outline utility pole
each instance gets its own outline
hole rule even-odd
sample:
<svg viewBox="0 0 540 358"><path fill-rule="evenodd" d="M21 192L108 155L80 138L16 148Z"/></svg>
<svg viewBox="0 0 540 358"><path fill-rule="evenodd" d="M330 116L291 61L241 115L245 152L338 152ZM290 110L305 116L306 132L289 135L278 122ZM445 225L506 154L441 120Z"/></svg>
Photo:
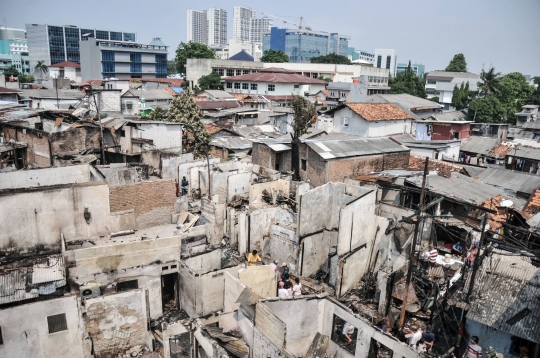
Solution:
<svg viewBox="0 0 540 358"><path fill-rule="evenodd" d="M429 157L426 157L423 176L419 207L418 208L418 217L415 225L415 229L413 239L410 250L409 257L409 262L406 279L405 289L399 323L399 328L403 327L404 323L405 316L408 296L410 289L410 285L412 276L414 255L421 222L423 219L424 202L425 192L425 187L428 173Z"/></svg>
<svg viewBox="0 0 540 358"><path fill-rule="evenodd" d="M57 76L54 80L53 78L53 82L55 86L56 92L57 106L57 110L61 109L59 108L59 104L58 87L58 80Z"/></svg>
<svg viewBox="0 0 540 358"><path fill-rule="evenodd" d="M105 165L106 163L105 159L104 144L104 138L102 125L97 101L96 100L95 95L92 88L92 86L90 83L90 94L93 98L97 113L99 123L100 133L101 154L101 165Z"/></svg>
<svg viewBox="0 0 540 358"><path fill-rule="evenodd" d="M483 245L483 243L485 235L485 230L487 223L489 219L489 213L485 212L483 216L482 230L479 244L477 248L477 254L474 261L473 271L470 280L469 287L467 291L466 300L468 301L473 289L474 285L475 278L477 273L480 259L480 249Z"/></svg>

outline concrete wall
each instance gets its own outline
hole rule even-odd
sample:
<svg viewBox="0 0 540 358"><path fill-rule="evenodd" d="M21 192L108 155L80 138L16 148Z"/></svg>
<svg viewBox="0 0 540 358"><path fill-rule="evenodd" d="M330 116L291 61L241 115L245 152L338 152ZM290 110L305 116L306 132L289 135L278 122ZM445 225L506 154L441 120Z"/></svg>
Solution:
<svg viewBox="0 0 540 358"><path fill-rule="evenodd" d="M300 265L300 275L309 277L316 274L318 270L323 269L326 271L329 267L329 256L332 251L332 247L337 246L337 232L324 230L324 231L305 237L302 241L300 257L301 260Z"/></svg>
<svg viewBox="0 0 540 358"><path fill-rule="evenodd" d="M204 254L198 255L184 260L185 264L192 270L199 274L203 274L212 271L221 269L221 257L222 251L219 249L217 249Z"/></svg>
<svg viewBox="0 0 540 358"><path fill-rule="evenodd" d="M67 187L57 188L45 188L17 193L0 195L0 249L5 250L30 249L38 245L59 248L60 234L64 234L66 238L91 237L99 235L106 235L111 231L123 230L124 228L115 227L109 214L109 189L105 182L95 182L97 183L76 184ZM86 206L92 216L88 224L83 215Z"/></svg>
<svg viewBox="0 0 540 358"><path fill-rule="evenodd" d="M149 321L146 312L146 307L145 292L141 289L137 289L108 296L104 296L85 300L86 314L84 319L87 332L92 338L96 355L115 356L119 353L123 353L130 348L139 345L143 347L147 346L147 325Z"/></svg>
<svg viewBox="0 0 540 358"><path fill-rule="evenodd" d="M17 171L0 173L0 190L11 189L45 187L49 186L70 184L79 183L87 183L93 181L97 181L101 179L92 174L90 165L78 165L76 166L40 169L24 171Z"/></svg>
<svg viewBox="0 0 540 358"><path fill-rule="evenodd" d="M270 194L274 190L281 191L285 197L288 197L290 189L290 181L286 180L278 179L278 180L261 183L251 184L249 191L249 195L250 205L256 202L261 200L263 190L267 190Z"/></svg>
<svg viewBox="0 0 540 358"><path fill-rule="evenodd" d="M396 134L412 134L412 119L402 120L370 122L365 120L346 106L345 108L339 110L334 113L333 126L335 132L356 135L362 137L381 137ZM342 118L349 118L349 126L344 126L342 122Z"/></svg>
<svg viewBox="0 0 540 358"><path fill-rule="evenodd" d="M286 227L289 227L296 222L295 215L290 211L277 207L273 207L264 209L254 210L249 217L250 222L249 226L250 230L250 247L247 249L250 251L254 249L262 251L266 244L266 238L270 237L270 232L272 225L278 225Z"/></svg>
<svg viewBox="0 0 540 358"><path fill-rule="evenodd" d="M198 168L193 170L196 176L190 175L192 168L201 167L206 171L207 169L207 163L206 159L199 159L201 160L192 161L184 163L180 163L178 166L178 177L180 180L185 176L189 183L188 194L191 194L191 190L195 189L199 189L200 187L198 176ZM219 158L209 158L210 165L219 163Z"/></svg>
<svg viewBox="0 0 540 358"><path fill-rule="evenodd" d="M75 296L68 296L55 299L20 305L0 310L0 326L2 330L3 343L0 347L0 357L29 357L60 358L83 357L83 337L84 331L81 321L77 300ZM49 334L47 316L66 313L67 330ZM31 319L23 319L23 317L31 317Z"/></svg>
<svg viewBox="0 0 540 358"><path fill-rule="evenodd" d="M239 195L241 196L248 197L249 195L250 184L253 174L252 172L248 172L244 173L240 173L232 175L227 178L227 203L230 203L235 195Z"/></svg>
<svg viewBox="0 0 540 358"><path fill-rule="evenodd" d="M161 167L162 169L162 179L176 179L180 183L183 177L178 177L179 173L178 168L180 164L185 163L191 162L194 160L193 153L186 153L178 156L165 159L162 159Z"/></svg>
<svg viewBox="0 0 540 358"><path fill-rule="evenodd" d="M169 149L176 148L181 149L182 145L182 124L176 124L154 123L148 124L137 124L138 132L141 138L149 139L153 140L153 145L158 149Z"/></svg>
<svg viewBox="0 0 540 358"><path fill-rule="evenodd" d="M256 305L255 322L256 328L263 334L277 347L281 349L285 349L285 341L287 333L287 327L286 323L277 316L269 307L262 303L257 303Z"/></svg>
<svg viewBox="0 0 540 358"><path fill-rule="evenodd" d="M240 282L262 297L275 297L277 294L277 275L268 264L261 266L249 266L238 272Z"/></svg>
<svg viewBox="0 0 540 358"><path fill-rule="evenodd" d="M376 192L372 191L350 203L340 211L339 224L338 245L337 254L342 255L372 240L376 226L375 225Z"/></svg>
<svg viewBox="0 0 540 358"><path fill-rule="evenodd" d="M484 353L487 347L493 347L496 352L501 353L505 356L511 356L510 351L511 339L512 335L503 331L497 330L478 322L471 319L467 319L465 326L467 332L470 336L474 335L478 336L479 340L479 344L483 349ZM535 354L532 351L531 354Z"/></svg>

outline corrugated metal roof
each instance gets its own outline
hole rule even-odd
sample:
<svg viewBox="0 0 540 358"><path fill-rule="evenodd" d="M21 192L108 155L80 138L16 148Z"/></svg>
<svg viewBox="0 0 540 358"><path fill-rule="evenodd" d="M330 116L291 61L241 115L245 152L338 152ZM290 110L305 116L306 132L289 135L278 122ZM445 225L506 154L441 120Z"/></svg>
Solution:
<svg viewBox="0 0 540 358"><path fill-rule="evenodd" d="M255 304L261 297L260 295L254 292L250 289L249 288L245 288L239 296L236 302L237 304L251 305Z"/></svg>
<svg viewBox="0 0 540 358"><path fill-rule="evenodd" d="M537 148L521 147L520 148L514 151L512 151L507 155L511 155L516 157L540 161L540 149Z"/></svg>
<svg viewBox="0 0 540 358"><path fill-rule="evenodd" d="M0 275L0 304L3 304L31 299L39 296L38 292L32 293L30 289L27 286L27 282L30 281L31 274L26 267L16 270L14 270L5 275Z"/></svg>
<svg viewBox="0 0 540 358"><path fill-rule="evenodd" d="M517 256L506 256L500 255L501 251L496 250L491 259L486 259L478 272L473 293L474 299L467 317L485 325L540 344L540 297L540 269L530 263L530 259ZM527 307L531 312L513 325L509 320Z"/></svg>
<svg viewBox="0 0 540 358"><path fill-rule="evenodd" d="M498 143L498 139L494 138L478 137L474 136L462 141L461 147L460 151L468 152L476 154L487 155L496 147Z"/></svg>
<svg viewBox="0 0 540 358"><path fill-rule="evenodd" d="M287 151L292 149L291 147L284 144L267 144L271 149L277 152L283 151Z"/></svg>
<svg viewBox="0 0 540 358"><path fill-rule="evenodd" d="M534 174L530 174L508 170L493 168L487 168L476 175L479 178L484 182L491 185L497 186L516 191L531 194L537 189L540 188L540 176Z"/></svg>
<svg viewBox="0 0 540 358"><path fill-rule="evenodd" d="M219 341L223 347L223 348L237 357L245 357L249 354L249 349L245 341L242 339L227 335L224 334L222 328L216 327L204 326L204 328L208 333L211 337Z"/></svg>
<svg viewBox="0 0 540 358"><path fill-rule="evenodd" d="M62 280L66 280L66 274L63 255L59 254L60 255L50 256L48 257L47 262L39 263L34 264L32 276L32 284L36 284L49 282Z"/></svg>
<svg viewBox="0 0 540 358"><path fill-rule="evenodd" d="M210 141L210 145L230 149L247 149L252 148L252 142L244 137L234 136L224 136L222 137L218 137Z"/></svg>
<svg viewBox="0 0 540 358"><path fill-rule="evenodd" d="M325 159L360 156L375 155L380 155L385 153L406 152L410 150L402 145L400 145L388 138L368 138L345 140L325 140L323 136L321 139L306 140L305 143L312 149Z"/></svg>

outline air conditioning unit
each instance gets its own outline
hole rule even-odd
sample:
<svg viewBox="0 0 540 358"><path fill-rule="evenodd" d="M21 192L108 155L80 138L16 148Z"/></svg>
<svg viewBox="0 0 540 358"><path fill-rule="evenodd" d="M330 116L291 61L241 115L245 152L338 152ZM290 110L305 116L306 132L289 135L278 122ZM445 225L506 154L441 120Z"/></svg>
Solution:
<svg viewBox="0 0 540 358"><path fill-rule="evenodd" d="M84 285L79 287L80 292L83 299L86 299L93 298L101 296L101 292L100 285L95 283L89 283L91 284Z"/></svg>

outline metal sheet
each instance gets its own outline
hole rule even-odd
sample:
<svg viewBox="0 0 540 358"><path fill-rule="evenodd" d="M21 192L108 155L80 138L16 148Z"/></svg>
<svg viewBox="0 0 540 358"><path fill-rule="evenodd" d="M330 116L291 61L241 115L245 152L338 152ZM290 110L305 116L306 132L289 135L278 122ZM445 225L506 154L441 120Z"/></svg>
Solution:
<svg viewBox="0 0 540 358"><path fill-rule="evenodd" d="M37 284L41 283L57 281L66 279L64 260L63 256L60 254L58 255L49 256L46 262L43 262L34 264L32 276L32 284Z"/></svg>
<svg viewBox="0 0 540 358"><path fill-rule="evenodd" d="M290 150L293 149L289 146L282 144L267 144L271 149L277 152Z"/></svg>

